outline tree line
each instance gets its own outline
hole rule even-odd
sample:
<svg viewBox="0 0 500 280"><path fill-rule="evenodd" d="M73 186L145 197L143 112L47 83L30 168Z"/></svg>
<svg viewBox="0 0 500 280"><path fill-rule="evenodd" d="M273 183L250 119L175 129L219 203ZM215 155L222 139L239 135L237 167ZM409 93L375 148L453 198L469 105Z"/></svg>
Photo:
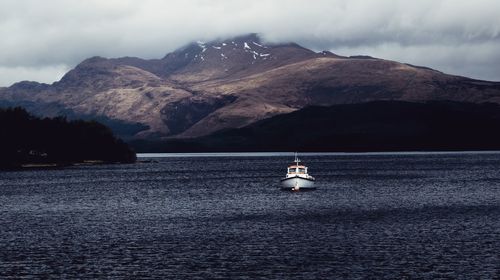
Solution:
<svg viewBox="0 0 500 280"><path fill-rule="evenodd" d="M80 120L68 121L65 117L45 118L39 118L29 114L24 108L17 107L13 108L0 109L0 168L17 168L27 164L54 164L63 165L88 161L117 162L129 163L136 160L135 152L123 141L115 137L109 128L95 121L84 121Z"/></svg>

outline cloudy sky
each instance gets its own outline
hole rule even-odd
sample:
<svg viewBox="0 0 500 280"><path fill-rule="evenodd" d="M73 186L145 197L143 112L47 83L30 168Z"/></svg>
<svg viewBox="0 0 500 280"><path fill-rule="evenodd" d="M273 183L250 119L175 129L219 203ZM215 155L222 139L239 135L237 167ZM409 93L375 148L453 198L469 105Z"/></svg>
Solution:
<svg viewBox="0 0 500 280"><path fill-rule="evenodd" d="M0 0L0 86L7 86L19 80L32 80L50 83L57 80L66 72L87 57L98 55L107 57L136 56L144 58L161 58L167 53L191 41L221 38L255 32L260 33L265 40L274 42L293 41L317 51L328 50L341 55L364 54L414 64L428 66L449 73L490 80L500 81L500 0L477 0L471 1L449 0L252 0L45 0Z"/></svg>

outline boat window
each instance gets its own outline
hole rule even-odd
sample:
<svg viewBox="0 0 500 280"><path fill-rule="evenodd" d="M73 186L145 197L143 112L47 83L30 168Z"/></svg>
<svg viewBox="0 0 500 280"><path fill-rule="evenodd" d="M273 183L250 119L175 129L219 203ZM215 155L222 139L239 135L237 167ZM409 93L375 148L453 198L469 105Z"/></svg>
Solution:
<svg viewBox="0 0 500 280"><path fill-rule="evenodd" d="M305 168L299 168L299 173L305 173Z"/></svg>
<svg viewBox="0 0 500 280"><path fill-rule="evenodd" d="M291 173L295 173L296 172L296 168L289 168L289 171L287 172Z"/></svg>

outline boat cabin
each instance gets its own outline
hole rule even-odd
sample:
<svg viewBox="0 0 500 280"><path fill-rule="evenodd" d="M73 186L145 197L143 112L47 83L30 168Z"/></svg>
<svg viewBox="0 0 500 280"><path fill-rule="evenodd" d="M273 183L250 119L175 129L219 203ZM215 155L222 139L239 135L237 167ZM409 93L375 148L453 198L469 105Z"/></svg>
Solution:
<svg viewBox="0 0 500 280"><path fill-rule="evenodd" d="M288 173L291 174L307 174L307 167L306 167L302 165L293 165L288 167Z"/></svg>

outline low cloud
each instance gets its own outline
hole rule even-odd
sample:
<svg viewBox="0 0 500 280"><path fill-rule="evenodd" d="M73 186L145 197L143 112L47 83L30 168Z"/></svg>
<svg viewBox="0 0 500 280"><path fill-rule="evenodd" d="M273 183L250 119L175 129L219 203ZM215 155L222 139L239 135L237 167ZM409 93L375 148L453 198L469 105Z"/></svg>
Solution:
<svg viewBox="0 0 500 280"><path fill-rule="evenodd" d="M170 0L111 0L107 1L85 0L3 0L0 4L0 34L3 38L0 47L0 86L5 86L20 80L32 80L51 82L60 78L62 69L70 69L87 57L97 55L109 57L132 56L147 58L159 58L190 41L229 37L254 32L260 33L265 40L273 42L293 41L315 50L326 50L345 55L363 54L415 64L429 66L445 72L491 80L500 80L500 56L496 50L500 49L500 2L495 0L458 1L448 0L421 0L417 1L383 0L273 0L263 1L219 0Z"/></svg>
<svg viewBox="0 0 500 280"><path fill-rule="evenodd" d="M24 80L28 80L49 83L58 80L63 77L64 74L70 70L67 65L49 65L45 66L29 67L24 66L12 67L0 67L0 85L10 85L18 81Z"/></svg>

